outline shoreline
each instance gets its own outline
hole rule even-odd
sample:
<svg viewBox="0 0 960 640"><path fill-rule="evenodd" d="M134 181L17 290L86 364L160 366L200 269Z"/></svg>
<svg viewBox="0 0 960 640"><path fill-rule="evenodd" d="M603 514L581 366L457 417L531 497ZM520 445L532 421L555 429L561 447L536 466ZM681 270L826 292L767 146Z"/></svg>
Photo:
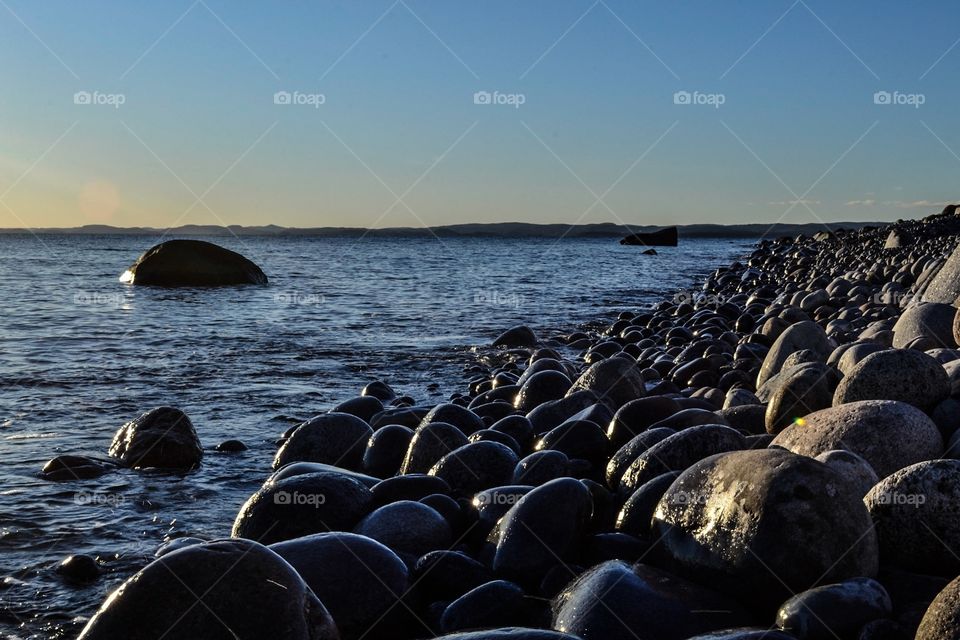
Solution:
<svg viewBox="0 0 960 640"><path fill-rule="evenodd" d="M960 561L946 553L960 532L960 461L948 459L959 447L955 388L960 377L954 303L960 293L960 216L950 211L883 227L760 241L749 257L714 269L698 292L683 291L640 312L623 312L597 332L578 331L541 340L527 327L512 327L480 353L467 390L436 406L420 406L379 382L282 435L272 474L239 511L229 543L175 539L92 619L81 638L92 640L142 627L135 613L150 601L165 604L151 623L202 636L215 630L219 621L202 611L177 619L190 601L170 575L199 565L185 585L202 586L227 569L233 589L211 587L210 606L222 605L249 629L297 628L289 638L432 637L483 627L481 638L628 638L651 633L681 640L737 627L722 638L745 640L775 625L779 639L802 638L817 623L842 636L912 638L918 625L929 639L956 601L934 596L956 592ZM264 574L297 597L278 600L252 579ZM181 442L197 436L191 424L173 418ZM255 619L225 603L261 604ZM123 436L157 426L147 414ZM490 629L527 628L508 637ZM691 609L717 613L690 617Z"/></svg>

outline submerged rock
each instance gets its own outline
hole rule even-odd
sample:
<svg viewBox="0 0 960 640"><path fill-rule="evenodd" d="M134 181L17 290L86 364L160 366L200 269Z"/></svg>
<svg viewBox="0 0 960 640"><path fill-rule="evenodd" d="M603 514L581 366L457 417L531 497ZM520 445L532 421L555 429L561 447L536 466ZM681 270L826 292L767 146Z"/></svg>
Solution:
<svg viewBox="0 0 960 640"><path fill-rule="evenodd" d="M108 598L82 631L79 640L137 640L184 639L225 640L270 638L276 640L337 640L339 635L330 614L293 568L278 555L260 544L247 540L222 540L191 546L162 556L131 577Z"/></svg>
<svg viewBox="0 0 960 640"><path fill-rule="evenodd" d="M166 287L197 287L251 284L267 284L268 278L258 266L244 256L214 244L200 240L179 239L167 241L153 247L144 253L120 277L121 282L138 285L150 285Z"/></svg>
<svg viewBox="0 0 960 640"><path fill-rule="evenodd" d="M151 410L124 424L116 433L109 449L109 455L117 459L122 466L133 468L145 468L150 467L180 470L190 470L199 466L203 455L202 447L193 425L188 417L181 410L170 407L160 407Z"/></svg>

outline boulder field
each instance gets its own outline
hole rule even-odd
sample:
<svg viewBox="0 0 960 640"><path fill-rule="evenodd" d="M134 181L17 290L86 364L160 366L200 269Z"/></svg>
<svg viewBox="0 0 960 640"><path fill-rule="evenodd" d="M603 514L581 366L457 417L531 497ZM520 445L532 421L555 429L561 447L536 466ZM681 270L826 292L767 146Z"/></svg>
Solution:
<svg viewBox="0 0 960 640"><path fill-rule="evenodd" d="M761 241L742 259L717 269L695 290L565 333L535 331L536 319L493 338L469 367L466 389L438 406L424 406L380 380L282 435L275 458L263 461L265 480L215 542L187 539L171 546L109 596L81 634L82 638L204 638L550 640L954 640L960 636L960 460L953 459L960 447L960 317L960 217L950 208L921 220ZM184 414L162 407L123 425L106 460L62 455L42 472L52 481L94 476L120 466L189 469L200 463L198 435ZM77 575L97 579L74 560Z"/></svg>

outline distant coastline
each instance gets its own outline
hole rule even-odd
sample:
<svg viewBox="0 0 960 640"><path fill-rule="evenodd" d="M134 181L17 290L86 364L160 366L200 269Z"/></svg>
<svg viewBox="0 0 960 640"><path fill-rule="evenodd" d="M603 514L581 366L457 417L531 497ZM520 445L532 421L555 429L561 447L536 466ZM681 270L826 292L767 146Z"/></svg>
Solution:
<svg viewBox="0 0 960 640"><path fill-rule="evenodd" d="M400 227L371 229L344 227L293 228L274 225L248 226L187 225L166 229L143 227L117 227L106 225L88 225L70 228L20 229L16 228L0 229L0 234L110 235L151 235L220 237L239 236L250 237L257 236L280 237L288 236L401 238L438 237L444 238L471 237L514 238L518 237L569 238L617 238L634 233L651 232L664 227L653 225L624 225L612 223L578 224L541 224L514 222L496 223L470 223L417 228L413 227ZM808 235L826 229L822 223L789 224L781 223L775 224L755 223L729 225L707 224L677 225L681 239L686 238L748 238ZM886 225L890 222L831 222L825 226L832 230Z"/></svg>

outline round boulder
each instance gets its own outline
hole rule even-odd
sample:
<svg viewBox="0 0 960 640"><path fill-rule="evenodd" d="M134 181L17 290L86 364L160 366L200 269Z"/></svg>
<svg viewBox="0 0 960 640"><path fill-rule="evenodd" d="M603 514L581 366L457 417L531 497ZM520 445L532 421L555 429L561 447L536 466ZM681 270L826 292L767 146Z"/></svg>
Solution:
<svg viewBox="0 0 960 640"><path fill-rule="evenodd" d="M360 471L367 442L373 434L371 427L363 420L353 415L345 413L328 413L317 416L298 426L277 452L272 466L277 469L288 463L302 461L324 463Z"/></svg>
<svg viewBox="0 0 960 640"><path fill-rule="evenodd" d="M948 375L941 364L925 353L910 349L889 349L870 354L861 361L842 379L835 392L833 406L864 400L895 400L909 403L926 412L931 411L937 404L948 396L950 391Z"/></svg>
<svg viewBox="0 0 960 640"><path fill-rule="evenodd" d="M153 247L141 255L120 277L121 282L137 285L149 285L167 287L198 287L252 284L267 284L268 278L259 267L244 256L209 242L186 239L177 239L164 242Z"/></svg>
<svg viewBox="0 0 960 640"><path fill-rule="evenodd" d="M196 432L189 418L181 410L170 407L158 407L143 414L131 421L124 424L115 434L108 453L124 467L135 468L145 468L149 467L180 470L190 470L199 466L203 455L202 448Z"/></svg>
<svg viewBox="0 0 960 640"><path fill-rule="evenodd" d="M960 576L948 584L936 597L925 612L916 634L916 640L955 640L960 637Z"/></svg>
<svg viewBox="0 0 960 640"><path fill-rule="evenodd" d="M950 304L929 302L917 304L906 309L899 318L893 328L893 348L906 348L910 343L919 338L925 338L930 340L939 347L952 349L957 346L953 333L954 320L958 310Z"/></svg>

